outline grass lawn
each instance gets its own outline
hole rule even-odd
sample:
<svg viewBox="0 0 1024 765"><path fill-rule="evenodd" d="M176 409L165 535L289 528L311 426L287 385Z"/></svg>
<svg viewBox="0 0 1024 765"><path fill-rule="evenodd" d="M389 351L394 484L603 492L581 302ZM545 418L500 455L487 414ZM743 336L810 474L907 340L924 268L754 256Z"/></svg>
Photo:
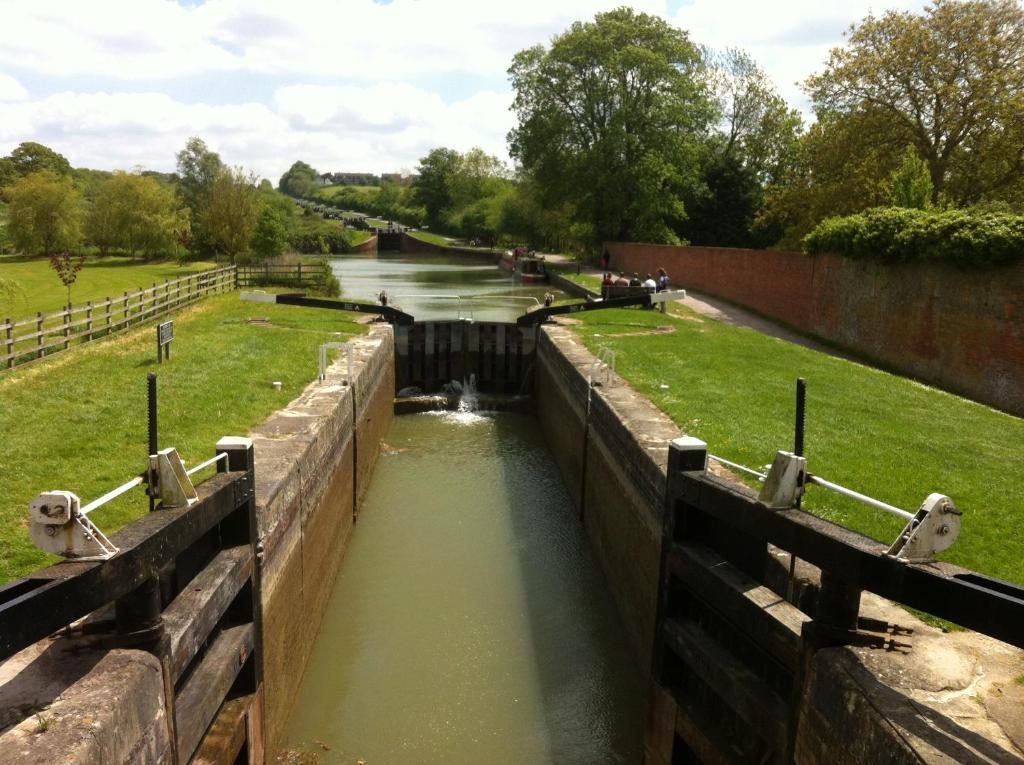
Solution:
<svg viewBox="0 0 1024 765"><path fill-rule="evenodd" d="M109 257L89 256L72 289L71 295L74 305L84 305L87 300L97 301L119 296L127 290L132 292L158 283L215 267L213 262L189 262L180 266L174 261L146 262L125 257ZM46 313L62 310L66 302L66 291L46 258L16 256L0 257L0 276L17 282L22 292L8 303L0 304L0 317L25 318L39 311Z"/></svg>
<svg viewBox="0 0 1024 765"><path fill-rule="evenodd" d="M913 512L931 491L949 495L963 512L961 537L941 558L997 577L1024 584L1024 516L1020 478L1024 473L1024 421L915 382L805 348L743 328L728 326L680 308L678 318L644 310L621 309L584 314L578 330L592 352L605 345L617 352L617 371L689 433L708 442L710 452L752 467L769 465L777 449L792 450L795 380L799 375L808 379L806 449L810 472ZM810 487L803 508L889 543L902 528L902 520L816 487ZM657 326L670 326L672 333L649 334Z"/></svg>
<svg viewBox="0 0 1024 765"><path fill-rule="evenodd" d="M223 435L242 435L296 396L317 374L317 348L321 343L364 332L366 326L353 323L353 313L241 302L237 292L210 298L176 315L172 359L159 366L155 359L153 325L66 351L45 362L0 376L0 548L0 583L16 578L54 560L37 549L27 537L27 511L30 500L42 490L65 489L78 493L84 504L141 472L146 465L146 374L158 373L160 446L176 446L188 467L212 456L216 441ZM149 510L141 487L90 515L105 532L113 531ZM249 325L248 318L267 317L271 326ZM282 391L274 391L272 381L282 381Z"/></svg>
<svg viewBox="0 0 1024 765"><path fill-rule="evenodd" d="M593 274L581 273L577 274L575 265L559 265L548 263L546 267L551 271L579 285L598 293L601 293L602 278Z"/></svg>
<svg viewBox="0 0 1024 765"><path fill-rule="evenodd" d="M438 245L446 247L459 247L460 249L473 250L483 252L493 252L499 248L494 248L487 246L478 246L474 247L455 237L450 237L424 230L409 230L405 232L412 238Z"/></svg>
<svg viewBox="0 0 1024 765"><path fill-rule="evenodd" d="M450 238L427 231L419 230L406 232L410 237L441 246L451 246L452 242Z"/></svg>

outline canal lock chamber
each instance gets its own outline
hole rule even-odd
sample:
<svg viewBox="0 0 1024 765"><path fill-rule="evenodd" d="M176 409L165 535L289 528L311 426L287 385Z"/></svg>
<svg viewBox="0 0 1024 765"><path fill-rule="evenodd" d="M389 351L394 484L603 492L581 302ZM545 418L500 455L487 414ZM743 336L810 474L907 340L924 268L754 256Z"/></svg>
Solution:
<svg viewBox="0 0 1024 765"><path fill-rule="evenodd" d="M465 762L636 763L641 761L646 676L629 642L620 617L534 410L532 385L537 329L499 323L436 321L394 328L394 377L394 414L359 508L358 521L335 582L282 740L288 757L314 756L321 762Z"/></svg>

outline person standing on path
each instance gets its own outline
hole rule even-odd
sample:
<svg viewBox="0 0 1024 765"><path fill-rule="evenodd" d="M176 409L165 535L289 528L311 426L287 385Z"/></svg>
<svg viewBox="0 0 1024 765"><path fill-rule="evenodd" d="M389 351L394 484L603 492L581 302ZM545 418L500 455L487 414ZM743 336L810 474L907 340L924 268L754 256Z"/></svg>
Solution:
<svg viewBox="0 0 1024 765"><path fill-rule="evenodd" d="M657 271L658 275L657 282L657 291L660 292L667 291L670 283L667 273L663 267L659 267Z"/></svg>

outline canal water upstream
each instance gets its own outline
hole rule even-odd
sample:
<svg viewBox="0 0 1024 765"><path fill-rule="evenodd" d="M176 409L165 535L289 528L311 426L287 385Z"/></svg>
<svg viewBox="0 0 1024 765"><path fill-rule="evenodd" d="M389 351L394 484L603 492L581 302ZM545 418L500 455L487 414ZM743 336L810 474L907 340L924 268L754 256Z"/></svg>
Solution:
<svg viewBox="0 0 1024 765"><path fill-rule="evenodd" d="M514 280L510 273L496 267L496 257L418 254L414 255L380 255L353 255L331 259L332 270L342 284L342 296L352 300L374 302L382 289L388 293L390 302L420 320L450 319L462 317L482 321L513 321L532 305L538 305L549 290L560 300L566 294L547 285L524 285Z"/></svg>
<svg viewBox="0 0 1024 765"><path fill-rule="evenodd" d="M596 562L590 553L566 491L533 416L506 413L447 412L396 417L371 482L290 722L289 747L319 754L317 762L376 765L447 763L556 763L560 765L640 762L644 705L642 681Z"/></svg>

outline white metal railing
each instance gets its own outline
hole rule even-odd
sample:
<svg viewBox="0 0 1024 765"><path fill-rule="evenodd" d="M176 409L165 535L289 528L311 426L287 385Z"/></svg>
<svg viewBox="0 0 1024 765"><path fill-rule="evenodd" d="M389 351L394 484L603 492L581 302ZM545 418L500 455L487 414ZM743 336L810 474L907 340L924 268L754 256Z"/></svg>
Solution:
<svg viewBox="0 0 1024 765"><path fill-rule="evenodd" d="M186 470L186 475L190 476L216 463L221 460L226 460L228 456L227 452L223 452L197 465L190 469Z"/></svg>
<svg viewBox="0 0 1024 765"><path fill-rule="evenodd" d="M389 296L396 299L407 298L433 300L453 300L457 302L457 319L474 319L474 311L470 304L491 303L505 301L527 302L536 305L541 305L541 301L537 297L525 296L514 296L482 294L465 296L461 295L418 293L405 293ZM376 295L373 300L379 299Z"/></svg>
<svg viewBox="0 0 1024 765"><path fill-rule="evenodd" d="M345 383L351 387L353 370L352 347L350 343L334 342L329 342L320 345L318 353L319 373L319 381L324 381L326 377L327 359L327 351L333 349L340 349L346 351L347 371Z"/></svg>
<svg viewBox="0 0 1024 765"><path fill-rule="evenodd" d="M461 295L409 293L397 294L392 297L397 298L419 298L431 300L453 300L457 301L457 315L459 319L463 318L462 306L463 298ZM469 318L472 318L472 311L470 311Z"/></svg>
<svg viewBox="0 0 1024 765"><path fill-rule="evenodd" d="M805 477L805 483L819 486L833 492L896 516L909 520L915 519L915 514L856 491L809 473ZM713 454L708 454L709 457L724 465L751 475L763 482L767 479L767 475L756 470Z"/></svg>
<svg viewBox="0 0 1024 765"><path fill-rule="evenodd" d="M588 374L588 388L592 388L595 383L596 376L595 372L599 372L603 370L604 374L603 386L610 387L616 375L616 363L617 355L615 351L606 346L600 346L595 361L591 363L590 370Z"/></svg>

